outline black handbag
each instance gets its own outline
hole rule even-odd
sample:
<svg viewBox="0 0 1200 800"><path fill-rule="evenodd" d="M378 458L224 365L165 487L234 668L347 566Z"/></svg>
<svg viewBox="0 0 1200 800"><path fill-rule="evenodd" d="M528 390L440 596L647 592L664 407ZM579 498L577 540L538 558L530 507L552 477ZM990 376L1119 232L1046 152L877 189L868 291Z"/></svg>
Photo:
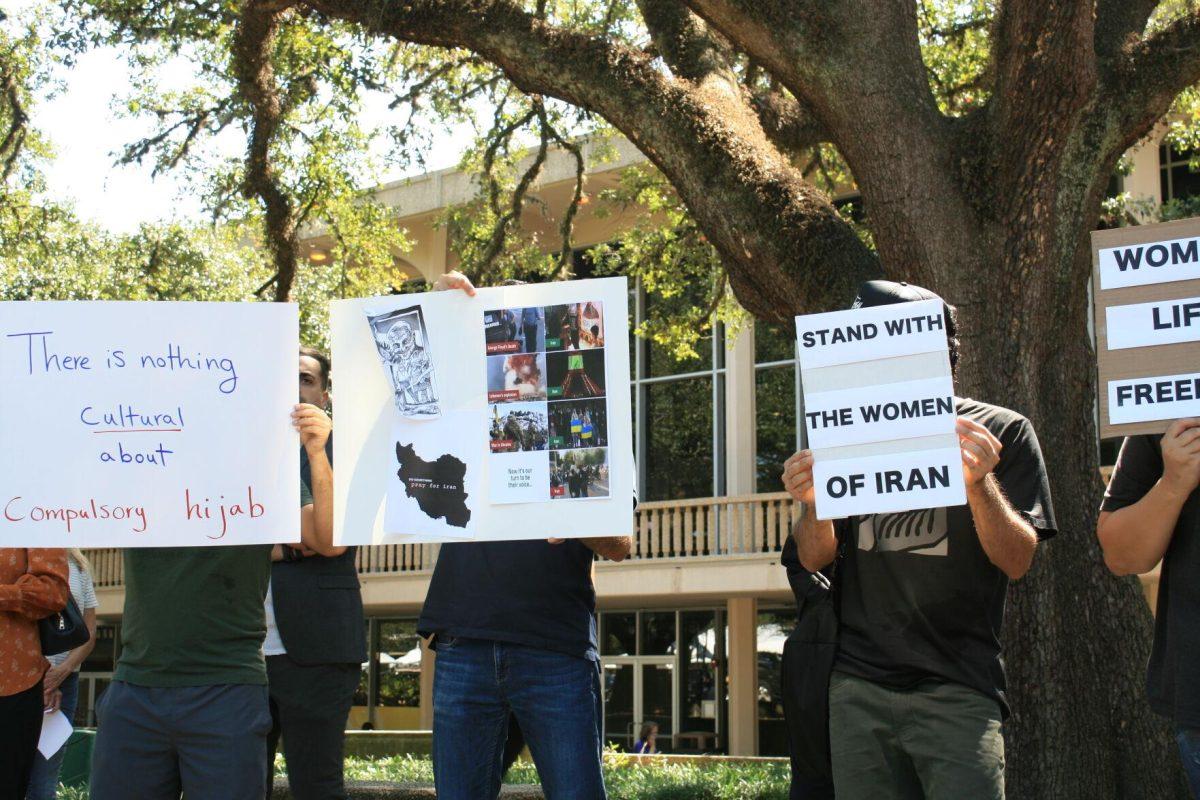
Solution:
<svg viewBox="0 0 1200 800"><path fill-rule="evenodd" d="M833 797L829 731L829 683L837 653L838 619L834 587L838 558L826 570L829 574L808 572L800 564L792 541L791 553L785 551L783 559L797 604L798 624L785 641L781 669L785 718L788 734L792 776L790 800L823 800Z"/></svg>
<svg viewBox="0 0 1200 800"><path fill-rule="evenodd" d="M89 642L90 634L77 604L72 596L68 596L68 602L64 609L39 621L39 633L43 655L49 656L67 652Z"/></svg>

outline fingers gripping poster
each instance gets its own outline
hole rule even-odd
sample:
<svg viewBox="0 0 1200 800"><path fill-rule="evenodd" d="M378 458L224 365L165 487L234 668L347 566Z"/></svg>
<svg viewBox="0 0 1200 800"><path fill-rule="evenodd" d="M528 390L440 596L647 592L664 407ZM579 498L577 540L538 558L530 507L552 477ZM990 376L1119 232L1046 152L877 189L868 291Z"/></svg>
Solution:
<svg viewBox="0 0 1200 800"><path fill-rule="evenodd" d="M474 298L455 291L334 302L332 309L333 352L341 386L354 388L340 396L335 461L354 467L335 472L336 538L343 544L361 543L629 535L634 481L629 381L627 287L624 278L480 289ZM395 379L396 354L420 347L419 370L427 370L420 393L401 398L401 384L415 371L403 366ZM408 333L392 337L389 328L403 321L416 336L408 345ZM426 414L416 407L431 403L437 408Z"/></svg>
<svg viewBox="0 0 1200 800"><path fill-rule="evenodd" d="M297 541L299 534L299 439L289 420L296 398L297 306L269 303L0 302L0 375L6 388L0 399L0 437L6 456L0 463L0 547L119 547L232 545Z"/></svg>

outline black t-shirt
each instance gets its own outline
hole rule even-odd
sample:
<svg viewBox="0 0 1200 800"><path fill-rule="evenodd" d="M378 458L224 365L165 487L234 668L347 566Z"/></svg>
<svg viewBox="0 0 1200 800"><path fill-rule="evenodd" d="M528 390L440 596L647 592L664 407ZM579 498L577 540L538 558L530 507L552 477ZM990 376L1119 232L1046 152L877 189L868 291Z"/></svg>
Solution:
<svg viewBox="0 0 1200 800"><path fill-rule="evenodd" d="M1009 580L988 558L979 541L969 505L910 512L853 517L835 523L845 553L838 567L840 628L837 670L894 688L905 689L931 679L963 684L996 699L1007 716L1000 636ZM1056 533L1046 470L1031 422L1011 410L968 399L957 399L957 413L988 428L1003 444L994 474L1012 507L1035 528L1040 540Z"/></svg>
<svg viewBox="0 0 1200 800"><path fill-rule="evenodd" d="M552 544L544 540L519 541L443 543L418 624L419 634L491 640L539 648L594 660L598 658L594 585L592 579L593 552L577 539Z"/></svg>
<svg viewBox="0 0 1200 800"><path fill-rule="evenodd" d="M1154 640L1148 669L1147 690L1150 705L1158 713L1173 720L1178 726L1190 728L1200 727L1200 687L1195 680L1200 671L1200 538L1200 489L1192 492L1183 505L1162 563L1158 593ZM1113 512L1134 504L1143 498L1162 476L1164 469L1159 436L1146 435L1126 438L1102 505L1102 511Z"/></svg>

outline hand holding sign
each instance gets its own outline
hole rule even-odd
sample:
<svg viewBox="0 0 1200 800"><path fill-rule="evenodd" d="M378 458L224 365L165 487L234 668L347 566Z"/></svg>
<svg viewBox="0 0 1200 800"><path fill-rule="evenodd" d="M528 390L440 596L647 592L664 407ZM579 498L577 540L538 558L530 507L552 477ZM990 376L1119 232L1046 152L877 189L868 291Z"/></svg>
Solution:
<svg viewBox="0 0 1200 800"><path fill-rule="evenodd" d="M1161 447L1164 467L1163 482L1173 493L1186 498L1200 483L1200 419L1190 418L1177 420L1171 424L1161 441Z"/></svg>
<svg viewBox="0 0 1200 800"><path fill-rule="evenodd" d="M332 429L332 423L328 415L322 410L311 404L296 404L291 416L294 426L299 433L302 444L309 453L323 451Z"/></svg>
<svg viewBox="0 0 1200 800"><path fill-rule="evenodd" d="M795 453L785 461L783 477L784 488L796 501L809 505L814 504L815 496L813 478L813 467L814 459L812 451L807 449Z"/></svg>
<svg viewBox="0 0 1200 800"><path fill-rule="evenodd" d="M964 481L968 487L977 485L991 473L999 462L1002 444L987 428L972 420L959 416L956 425L956 431L959 437L962 454Z"/></svg>

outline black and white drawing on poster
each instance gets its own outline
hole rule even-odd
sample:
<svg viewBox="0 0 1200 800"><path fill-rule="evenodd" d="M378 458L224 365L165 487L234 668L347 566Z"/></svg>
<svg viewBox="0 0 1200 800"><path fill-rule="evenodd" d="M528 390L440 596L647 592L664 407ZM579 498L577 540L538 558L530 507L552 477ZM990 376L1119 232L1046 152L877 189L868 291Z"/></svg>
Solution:
<svg viewBox="0 0 1200 800"><path fill-rule="evenodd" d="M606 448L591 448L566 451L555 451L551 453L550 471L551 499L574 499L607 498L610 494L608 452Z"/></svg>
<svg viewBox="0 0 1200 800"><path fill-rule="evenodd" d="M407 417L424 418L440 416L441 412L434 376L434 364L426 327L420 305L367 316L378 352L394 393L395 404L400 414Z"/></svg>

